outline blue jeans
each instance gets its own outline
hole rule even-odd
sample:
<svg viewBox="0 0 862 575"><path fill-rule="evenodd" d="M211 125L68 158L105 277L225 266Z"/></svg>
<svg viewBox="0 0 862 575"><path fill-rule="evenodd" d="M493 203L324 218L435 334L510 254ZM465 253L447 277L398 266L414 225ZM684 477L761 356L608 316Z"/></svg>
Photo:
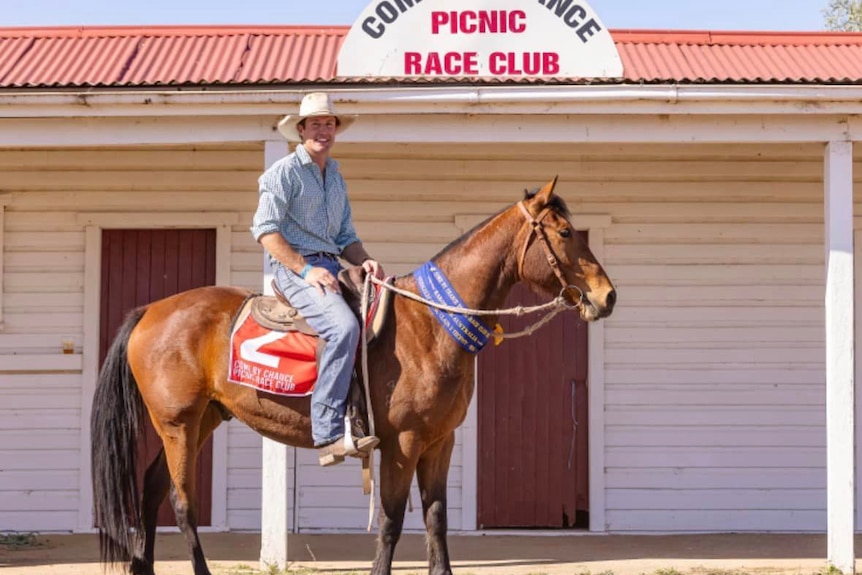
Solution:
<svg viewBox="0 0 862 575"><path fill-rule="evenodd" d="M315 446L322 446L342 437L344 433L344 419L355 356L360 335L360 328L355 316L341 295L327 291L322 297L316 287L308 284L302 277L274 262L274 277L282 293L326 342L318 363L318 378L311 397L312 434ZM314 267L324 267L335 275L342 269L338 261L316 256L307 256L305 261Z"/></svg>

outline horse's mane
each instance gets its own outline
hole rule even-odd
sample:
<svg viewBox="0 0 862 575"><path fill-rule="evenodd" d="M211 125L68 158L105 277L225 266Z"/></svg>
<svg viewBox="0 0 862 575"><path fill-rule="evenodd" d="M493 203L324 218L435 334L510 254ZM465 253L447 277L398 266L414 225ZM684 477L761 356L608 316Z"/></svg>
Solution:
<svg viewBox="0 0 862 575"><path fill-rule="evenodd" d="M461 243L467 238L471 236L475 231L483 227L492 219L504 211L508 210L512 206L510 205L485 219L463 234L451 242L432 258L433 260L443 255ZM564 200L555 194L551 196L547 205L560 214L567 218L570 218L570 212ZM524 189L524 200L532 199L539 192L540 188L534 188L531 190Z"/></svg>

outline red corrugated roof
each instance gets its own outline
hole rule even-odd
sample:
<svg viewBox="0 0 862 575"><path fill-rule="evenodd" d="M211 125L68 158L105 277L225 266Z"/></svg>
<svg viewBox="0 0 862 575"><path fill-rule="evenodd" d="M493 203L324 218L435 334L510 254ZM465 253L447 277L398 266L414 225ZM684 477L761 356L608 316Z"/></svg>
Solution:
<svg viewBox="0 0 862 575"><path fill-rule="evenodd" d="M0 28L0 88L137 87L207 85L297 84L335 81L334 74L338 51L349 27L268 26L154 27ZM672 83L807 83L830 84L862 83L862 33L770 33L612 30L625 69L623 82Z"/></svg>
<svg viewBox="0 0 862 575"><path fill-rule="evenodd" d="M626 79L633 81L658 82L818 83L829 84L862 82L862 34L818 32L802 33L678 32L617 31L612 33L624 65Z"/></svg>
<svg viewBox="0 0 862 575"><path fill-rule="evenodd" d="M55 87L132 87L198 85L275 84L328 80L332 78L339 48L348 28L240 26L217 27L146 27L40 28L0 28L0 88Z"/></svg>

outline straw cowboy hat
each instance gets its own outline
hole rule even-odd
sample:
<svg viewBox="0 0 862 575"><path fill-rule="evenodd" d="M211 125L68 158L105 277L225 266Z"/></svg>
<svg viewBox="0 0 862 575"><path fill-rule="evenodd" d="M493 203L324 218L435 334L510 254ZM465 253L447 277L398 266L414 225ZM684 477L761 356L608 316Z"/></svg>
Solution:
<svg viewBox="0 0 862 575"><path fill-rule="evenodd" d="M308 93L302 100L298 114L285 116L278 124L278 128L281 134L290 141L302 141L297 129L297 124L308 117L319 116L334 116L339 120L336 135L349 128L356 121L357 116L340 115L336 112L328 93Z"/></svg>

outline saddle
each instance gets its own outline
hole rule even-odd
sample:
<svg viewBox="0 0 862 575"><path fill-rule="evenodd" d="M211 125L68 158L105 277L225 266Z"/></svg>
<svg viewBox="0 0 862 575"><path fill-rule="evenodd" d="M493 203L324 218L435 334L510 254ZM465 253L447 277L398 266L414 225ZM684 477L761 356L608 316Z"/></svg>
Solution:
<svg viewBox="0 0 862 575"><path fill-rule="evenodd" d="M278 288L274 279L271 284L275 296L254 296L250 302L250 314L263 327L278 331L297 331L317 338L317 332L306 321L299 311L294 308ZM368 302L368 315L364 330L366 342L369 346L378 338L385 324L391 304L392 294L390 290L380 288L374 284L369 284L369 293L364 295ZM361 310L366 272L361 266L340 271L337 277L344 298L357 319L361 322ZM386 282L391 282L394 278L388 278Z"/></svg>

